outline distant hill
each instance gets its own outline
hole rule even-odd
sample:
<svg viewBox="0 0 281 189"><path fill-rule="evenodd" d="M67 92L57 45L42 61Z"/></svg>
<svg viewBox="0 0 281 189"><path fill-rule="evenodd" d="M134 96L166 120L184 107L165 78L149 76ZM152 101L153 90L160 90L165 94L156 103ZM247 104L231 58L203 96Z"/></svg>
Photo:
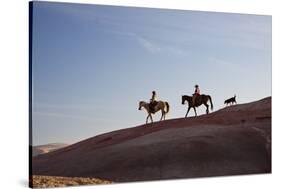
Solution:
<svg viewBox="0 0 281 189"><path fill-rule="evenodd" d="M260 100L250 103L230 106L209 114L196 117L173 119L154 123L115 131L96 136L58 150L45 154L33 158L32 170L34 175L62 176L71 177L91 177L104 179L116 182L185 178L246 174L271 173L271 97Z"/></svg>
<svg viewBox="0 0 281 189"><path fill-rule="evenodd" d="M48 144L35 146L32 147L32 156L35 156L46 153L62 148L68 146L68 144L60 143L52 143Z"/></svg>

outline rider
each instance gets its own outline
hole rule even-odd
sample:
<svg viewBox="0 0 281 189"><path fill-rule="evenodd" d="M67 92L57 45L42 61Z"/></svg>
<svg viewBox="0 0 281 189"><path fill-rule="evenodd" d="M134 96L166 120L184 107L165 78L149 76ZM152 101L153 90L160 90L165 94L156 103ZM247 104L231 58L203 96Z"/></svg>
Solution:
<svg viewBox="0 0 281 189"><path fill-rule="evenodd" d="M192 103L194 107L195 105L196 96L197 98L200 94L200 90L198 85L196 83L195 87L195 91L192 98Z"/></svg>
<svg viewBox="0 0 281 189"><path fill-rule="evenodd" d="M156 92L154 91L152 91L152 99L151 97L149 106L151 111L155 111L155 107L157 103L156 98Z"/></svg>

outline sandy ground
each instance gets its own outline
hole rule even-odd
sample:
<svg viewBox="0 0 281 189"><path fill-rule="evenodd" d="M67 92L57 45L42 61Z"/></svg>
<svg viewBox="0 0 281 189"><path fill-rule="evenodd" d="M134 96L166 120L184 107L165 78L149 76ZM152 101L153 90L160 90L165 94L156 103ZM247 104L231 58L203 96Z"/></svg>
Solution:
<svg viewBox="0 0 281 189"><path fill-rule="evenodd" d="M37 188L56 187L74 186L83 185L87 185L104 184L108 184L113 182L111 182L99 179L93 178L89 178L71 177L63 177L47 176L43 176L33 175L31 179L33 185L32 186L33 188Z"/></svg>
<svg viewBox="0 0 281 189"><path fill-rule="evenodd" d="M255 102L227 107L223 109L210 114L191 118L183 118L168 120L161 122L115 131L94 137L52 152L33 158L32 170L34 175L38 175L80 177L88 177L101 178L115 182L137 181L167 179L231 175L246 174L271 173L271 97Z"/></svg>

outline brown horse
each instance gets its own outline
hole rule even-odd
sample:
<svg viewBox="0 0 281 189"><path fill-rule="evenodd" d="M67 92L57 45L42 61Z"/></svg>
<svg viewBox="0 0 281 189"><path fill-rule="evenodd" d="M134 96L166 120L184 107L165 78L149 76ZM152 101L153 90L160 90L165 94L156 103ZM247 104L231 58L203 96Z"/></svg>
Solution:
<svg viewBox="0 0 281 189"><path fill-rule="evenodd" d="M207 103L209 100L211 105L211 110L213 110L213 105L212 100L210 95L206 95L202 94L202 95L197 96L195 101L195 105L193 105L192 100L192 96L183 95L182 98L182 104L185 104L185 101L189 102L188 103L188 109L186 114L185 116L186 118L192 106L193 110L194 108L195 116L197 116L196 107L198 107L202 105L203 104L205 105L207 109L206 110L206 114L210 113L209 112L209 105Z"/></svg>
<svg viewBox="0 0 281 189"><path fill-rule="evenodd" d="M148 114L147 118L146 119L146 124L148 123L148 119L149 117L152 123L153 123L152 115L150 114L154 114L160 110L161 110L162 115L160 119L160 122L164 117L164 121L166 115L169 111L169 106L168 102L161 101L157 101L157 103L155 107L155 111L151 111L150 105L151 104L144 101L140 101L139 104L139 108L138 108L140 111L143 106L146 110ZM165 110L166 108L166 112Z"/></svg>

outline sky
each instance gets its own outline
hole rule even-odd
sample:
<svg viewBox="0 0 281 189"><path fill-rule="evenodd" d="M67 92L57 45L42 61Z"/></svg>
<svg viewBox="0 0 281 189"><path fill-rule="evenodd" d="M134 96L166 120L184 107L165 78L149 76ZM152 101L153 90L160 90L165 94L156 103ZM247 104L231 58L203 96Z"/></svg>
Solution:
<svg viewBox="0 0 281 189"><path fill-rule="evenodd" d="M115 130L134 127L145 123L146 111L138 111L139 100L150 101L152 89L156 91L158 100L168 101L171 108L166 119L170 119L184 117L188 105L181 105L181 95L191 95L194 91L194 85L199 84L201 93L211 95L214 106L214 111L224 107L224 100L236 94L238 104L255 101L271 95L271 47L272 27L271 16L179 10L126 7L78 4L41 2L34 2L33 6L32 69L32 144L37 145L58 142L70 144L107 132ZM206 109L203 105L197 109L198 114L204 114ZM153 117L156 122L160 119L160 112ZM194 116L192 109L188 116Z"/></svg>

